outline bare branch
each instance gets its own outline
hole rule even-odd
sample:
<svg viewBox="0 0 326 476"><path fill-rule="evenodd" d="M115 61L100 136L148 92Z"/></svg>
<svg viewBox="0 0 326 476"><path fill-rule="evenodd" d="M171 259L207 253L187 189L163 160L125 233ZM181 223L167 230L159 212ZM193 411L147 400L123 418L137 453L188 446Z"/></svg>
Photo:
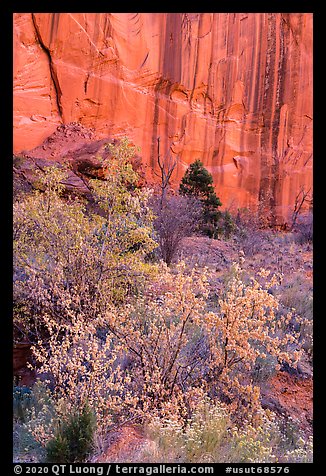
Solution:
<svg viewBox="0 0 326 476"><path fill-rule="evenodd" d="M169 149L164 158L161 157L160 152L160 136L157 139L157 162L160 169L161 173L160 175L154 172L155 176L160 176L161 180L161 185L160 183L161 191L161 208L165 199L167 189L170 183L170 179L175 168L177 164L177 158L173 160L170 153L171 149L171 144Z"/></svg>
<svg viewBox="0 0 326 476"><path fill-rule="evenodd" d="M311 199L309 194L311 193L311 188L309 188L305 193L305 190L302 186L301 188L297 195L295 199L294 207L292 215L292 220L290 230L293 230L297 221L298 216L300 213L305 202L311 202Z"/></svg>

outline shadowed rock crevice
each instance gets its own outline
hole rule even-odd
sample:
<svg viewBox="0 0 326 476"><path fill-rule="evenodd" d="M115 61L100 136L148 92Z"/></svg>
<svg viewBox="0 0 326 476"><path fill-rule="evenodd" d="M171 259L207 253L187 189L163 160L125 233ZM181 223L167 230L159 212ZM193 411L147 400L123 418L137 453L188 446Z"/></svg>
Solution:
<svg viewBox="0 0 326 476"><path fill-rule="evenodd" d="M32 13L31 15L37 38L40 46L47 56L49 64L49 68L54 88L57 108L63 122L64 122L63 117L63 110L62 106L61 101L62 92L54 65L52 59L51 53L49 49L45 44L41 36L34 14ZM51 30L51 38L52 36L54 27L52 25ZM53 14L53 18L54 18L56 14Z"/></svg>

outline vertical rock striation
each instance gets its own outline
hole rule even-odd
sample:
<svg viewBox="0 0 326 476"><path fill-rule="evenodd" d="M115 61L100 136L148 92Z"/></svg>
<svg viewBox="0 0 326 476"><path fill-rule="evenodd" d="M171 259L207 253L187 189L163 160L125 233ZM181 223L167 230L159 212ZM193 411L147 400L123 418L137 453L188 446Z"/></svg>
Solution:
<svg viewBox="0 0 326 476"><path fill-rule="evenodd" d="M309 191L312 180L312 14L295 13L200 13L103 14L63 13L19 14L14 16L14 146L16 152L37 146L61 124L77 121L88 127L94 128L99 137L128 135L142 150L142 155L149 174L156 165L156 139L160 135L162 151L180 156L175 179L180 179L189 163L199 157L213 175L216 188L224 206L257 207L258 201L266 203L278 223L288 218L300 190Z"/></svg>

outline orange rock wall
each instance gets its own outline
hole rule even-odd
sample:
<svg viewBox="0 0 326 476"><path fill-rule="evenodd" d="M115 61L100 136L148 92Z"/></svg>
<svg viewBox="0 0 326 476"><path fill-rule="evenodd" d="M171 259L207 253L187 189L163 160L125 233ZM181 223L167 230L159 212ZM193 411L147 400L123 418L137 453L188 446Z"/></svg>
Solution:
<svg viewBox="0 0 326 476"><path fill-rule="evenodd" d="M98 137L126 135L141 147L142 155L149 174L156 165L156 138L160 136L162 153L168 152L169 148L180 157L174 180L180 179L189 163L199 157L213 175L217 192L225 206L255 207L263 198L278 221L286 219L293 208L296 196L301 189L307 192L312 184L312 14L262 13L203 13L199 14L159 13L122 14L110 13L58 13L22 14L14 15L14 152L35 147L54 131L58 124L76 121L95 129Z"/></svg>

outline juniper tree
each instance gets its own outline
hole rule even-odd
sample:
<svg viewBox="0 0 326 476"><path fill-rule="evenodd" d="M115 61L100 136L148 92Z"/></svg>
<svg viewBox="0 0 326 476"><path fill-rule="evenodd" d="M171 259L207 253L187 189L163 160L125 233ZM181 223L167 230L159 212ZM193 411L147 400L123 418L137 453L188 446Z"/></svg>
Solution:
<svg viewBox="0 0 326 476"><path fill-rule="evenodd" d="M181 195L190 196L200 200L203 206L204 216L204 222L209 225L213 226L215 228L220 216L220 213L218 209L222 204L220 200L215 193L213 183L213 177L203 165L201 161L198 159L190 165L180 183L179 192ZM215 234L213 230L212 234Z"/></svg>

